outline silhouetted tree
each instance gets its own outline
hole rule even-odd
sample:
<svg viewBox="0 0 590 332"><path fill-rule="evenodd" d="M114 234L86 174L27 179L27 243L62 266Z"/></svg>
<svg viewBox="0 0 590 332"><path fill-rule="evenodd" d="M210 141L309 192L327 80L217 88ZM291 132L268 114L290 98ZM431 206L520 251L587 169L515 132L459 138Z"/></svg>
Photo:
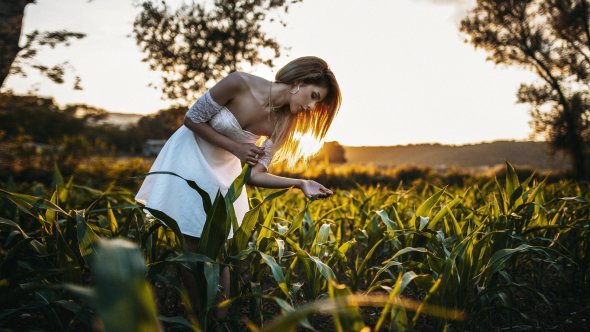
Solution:
<svg viewBox="0 0 590 332"><path fill-rule="evenodd" d="M82 119L86 124L91 125L97 125L100 121L105 120L108 116L108 112L107 110L84 104L69 104L65 106L64 112L74 114L78 118Z"/></svg>
<svg viewBox="0 0 590 332"><path fill-rule="evenodd" d="M477 48L485 49L489 54L488 59L500 64L519 66L532 71L537 74L541 81L536 84L521 84L517 95L519 103L527 103L531 106L532 124L534 132L545 136L555 149L564 149L571 155L575 172L579 178L589 178L589 163L588 149L590 137L590 1L586 0L477 0L477 4L462 21L460 29L471 37L468 41Z"/></svg>
<svg viewBox="0 0 590 332"><path fill-rule="evenodd" d="M46 98L28 95L24 96L20 96L9 94L0 94L0 131L4 132L4 138L9 140L21 135L26 135L31 137L32 141L39 143L48 143L53 140L59 140L66 136L72 136L84 133L85 124L83 120L75 117L73 110L61 110L52 98Z"/></svg>
<svg viewBox="0 0 590 332"><path fill-rule="evenodd" d="M60 44L68 46L72 39L80 39L86 36L82 33L64 31L41 31L36 30L26 35L26 40L23 46L18 45L22 30L22 23L26 6L30 4L34 4L36 0L0 0L0 88L8 75L17 75L26 76L24 69L25 67L34 68L54 82L60 84L64 82L64 75L66 71L67 62L62 63L49 66L38 62L35 57L40 49L46 46L53 48ZM81 90L80 81L80 76L75 76L74 89Z"/></svg>
<svg viewBox="0 0 590 332"><path fill-rule="evenodd" d="M139 130L139 135L144 139L167 139L183 124L184 118L187 111L185 107L172 107L168 109L161 110L154 114L144 116L138 121L137 126Z"/></svg>
<svg viewBox="0 0 590 332"><path fill-rule="evenodd" d="M336 141L331 142L326 142L317 154L316 159L323 160L327 158L330 163L345 163L347 160L345 156L345 148Z"/></svg>
<svg viewBox="0 0 590 332"><path fill-rule="evenodd" d="M141 3L141 12L135 19L133 33L137 43L147 55L143 60L149 64L151 69L161 72L163 81L162 89L165 97L169 99L187 103L203 92L208 81L217 81L229 73L238 70L242 63L256 64L261 63L272 66L272 57L263 57L260 52L265 49L271 50L276 58L280 55L279 44L261 30L261 24L267 17L268 12L280 9L287 11L289 5L302 0L238 0L232 1L216 0L207 5L196 3L182 5L173 13L163 1L159 4L152 0Z"/></svg>

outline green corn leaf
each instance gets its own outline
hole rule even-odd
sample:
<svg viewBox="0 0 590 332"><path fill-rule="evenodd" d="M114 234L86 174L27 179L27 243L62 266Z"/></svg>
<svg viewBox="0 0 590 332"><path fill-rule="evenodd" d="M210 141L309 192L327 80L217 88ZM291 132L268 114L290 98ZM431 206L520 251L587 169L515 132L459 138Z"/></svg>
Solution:
<svg viewBox="0 0 590 332"><path fill-rule="evenodd" d="M380 210L376 211L376 213L381 219L386 226L388 230L389 231L393 233L396 229L396 225L395 224L389 217L386 211L384 210Z"/></svg>
<svg viewBox="0 0 590 332"><path fill-rule="evenodd" d="M28 240L31 246L35 251L36 253L41 255L45 255L48 253L45 245L35 239L30 238L26 233L19 225L12 221L4 218L0 217L0 224L11 226L17 229L23 238L23 239Z"/></svg>
<svg viewBox="0 0 590 332"><path fill-rule="evenodd" d="M67 183L64 188L62 188L59 192L59 202L67 202L69 195L73 187L73 176L70 176L70 177Z"/></svg>
<svg viewBox="0 0 590 332"><path fill-rule="evenodd" d="M420 217L428 217L432 209L437 203L445 191L444 187L431 196L425 201L416 209L415 213L409 223L414 229L417 229L416 224L416 220Z"/></svg>
<svg viewBox="0 0 590 332"><path fill-rule="evenodd" d="M321 261L318 257L312 256L308 254L309 259L314 263L316 267L320 272L321 274L327 281L336 280L336 277L332 269L327 265Z"/></svg>
<svg viewBox="0 0 590 332"><path fill-rule="evenodd" d="M0 189L0 193L15 204L20 207L24 207L22 211L36 218L39 216L31 211L33 209L42 209L47 210L47 209L61 213L68 216L68 213L55 204L40 197L9 192L4 190Z"/></svg>
<svg viewBox="0 0 590 332"><path fill-rule="evenodd" d="M419 231L422 231L429 223L430 222L430 218L428 217L419 216Z"/></svg>
<svg viewBox="0 0 590 332"><path fill-rule="evenodd" d="M87 223L85 219L84 213L83 209L75 211L76 215L76 227L79 250L82 257L88 265L90 260L94 254L96 250L95 243L98 239L97 235Z"/></svg>
<svg viewBox="0 0 590 332"><path fill-rule="evenodd" d="M199 187L195 181L187 179L177 174L172 172L162 171L152 172L145 174L145 176L160 174L165 174L175 176L180 178L186 181L186 182L192 189L196 190L201 197L203 202L203 206L206 213L208 214L212 207L211 199L208 193L204 190ZM138 176L134 178L140 178L144 176Z"/></svg>
<svg viewBox="0 0 590 332"><path fill-rule="evenodd" d="M432 209L440 199L440 197L444 194L445 190L446 189L441 189L430 197L417 208L415 215L418 216L427 216L431 213L430 212Z"/></svg>
<svg viewBox="0 0 590 332"><path fill-rule="evenodd" d="M278 285L281 290L289 299L291 296L288 289L284 275L281 268L277 263L273 257L266 254L262 252L258 251L264 263L270 267L274 278Z"/></svg>
<svg viewBox="0 0 590 332"><path fill-rule="evenodd" d="M118 229L118 223L112 209L110 202L107 202L107 216L109 224L109 227L113 234L117 233Z"/></svg>
<svg viewBox="0 0 590 332"><path fill-rule="evenodd" d="M396 252L393 257L388 260L388 262L394 260L400 256L401 256L408 253L413 252L425 253L429 253L427 249L425 248L419 247L413 248L415 247L406 247Z"/></svg>
<svg viewBox="0 0 590 332"><path fill-rule="evenodd" d="M330 227L330 223L326 223L321 226L319 231L318 232L314 241L315 245L322 245L327 242L328 242Z"/></svg>
<svg viewBox="0 0 590 332"><path fill-rule="evenodd" d="M282 189L272 193L264 198L262 202L252 209L246 213L240 226L234 234L234 239L235 247L232 253L236 254L240 252L245 249L250 238L255 228L258 218L260 211L261 206L281 196L286 193L290 189Z"/></svg>
<svg viewBox="0 0 590 332"><path fill-rule="evenodd" d="M291 225L288 230L285 236L288 236L294 232L301 227L302 224L308 209L310 202L311 201L306 201L306 204L302 210L296 215L292 221Z"/></svg>
<svg viewBox="0 0 590 332"><path fill-rule="evenodd" d="M105 240L100 241L94 258L91 265L95 284L95 301L94 305L106 331L160 331L154 299L151 291L151 287L145 279L146 267L139 248L134 244L126 240L118 239L109 241Z"/></svg>
<svg viewBox="0 0 590 332"><path fill-rule="evenodd" d="M158 318L161 322L172 324L175 324L170 327L181 327L187 331L192 331L196 332L201 330L195 326L195 325L185 318L180 316L169 317L169 316L160 315Z"/></svg>
<svg viewBox="0 0 590 332"><path fill-rule="evenodd" d="M204 262L204 274L207 285L206 290L207 288L207 295L206 304L207 308L211 308L216 297L218 289L219 282L220 272L219 264L210 262Z"/></svg>
<svg viewBox="0 0 590 332"><path fill-rule="evenodd" d="M416 325L417 321L421 314L425 309L428 304L429 299L437 294L438 290L440 286L444 276L441 275L434 283L431 287L426 296L417 309L412 320L412 326ZM441 312L443 317L448 318L444 316L448 314L444 310Z"/></svg>
<svg viewBox="0 0 590 332"><path fill-rule="evenodd" d="M198 252L204 254L214 260L218 257L225 243L230 231L230 221L227 215L226 203L220 192L218 192L213 204L211 211L208 213L199 244L199 248Z"/></svg>
<svg viewBox="0 0 590 332"><path fill-rule="evenodd" d="M343 303L344 305L342 309L335 310L332 315L335 327L337 332L352 331L362 331L365 327L359 308L353 301L343 301L339 299L352 295L352 292L344 285L328 282L328 293L330 298L335 300L336 303Z"/></svg>
<svg viewBox="0 0 590 332"><path fill-rule="evenodd" d="M395 300L400 297L401 294L412 280L419 276L414 271L409 271L401 275L399 275L389 296L389 300L383 309L374 330L379 331L383 325L387 316L391 316L391 321L393 324L395 330L401 331L405 331L407 324L407 318L405 308L399 308L394 306Z"/></svg>
<svg viewBox="0 0 590 332"><path fill-rule="evenodd" d="M82 276L80 267L78 263L78 257L68 244L61 231L59 224L55 223L52 227L53 242L55 243L57 250L57 262L59 267L64 270L64 281L71 283L81 283Z"/></svg>
<svg viewBox="0 0 590 332"><path fill-rule="evenodd" d="M275 212L276 206L275 201L273 201L269 210L264 219L264 221L259 233L256 243L256 246L259 247L263 239L273 237L273 232L271 231L272 227L272 224L275 216Z"/></svg>
<svg viewBox="0 0 590 332"><path fill-rule="evenodd" d="M178 225L175 220L162 211L148 207L143 207L143 209L147 210L150 214L169 228L173 231L176 237L178 242L180 243L181 247L184 247L184 239Z"/></svg>
<svg viewBox="0 0 590 332"><path fill-rule="evenodd" d="M429 224L428 223L427 229L431 230L435 230L438 223L447 213L450 213L451 209L452 209L464 199L461 197L455 197L452 201L448 203L444 206L441 209L432 219Z"/></svg>
<svg viewBox="0 0 590 332"><path fill-rule="evenodd" d="M272 296L266 296L264 297L272 300L276 302L282 310L284 314L294 313L297 310L291 306L288 302L280 298ZM308 329L312 331L318 331L310 324L308 319L304 317L299 323L299 325Z"/></svg>
<svg viewBox="0 0 590 332"><path fill-rule="evenodd" d="M234 246L232 252L235 255L247 248L247 244L255 229L260 212L261 204L256 207L248 211L244 216L242 223L238 229L234 234L233 241Z"/></svg>
<svg viewBox="0 0 590 332"><path fill-rule="evenodd" d="M226 196L227 203L233 203L241 194L242 190L247 182L248 182L251 174L252 168L247 163L243 168L239 176L233 181L231 185L228 189Z"/></svg>
<svg viewBox="0 0 590 332"><path fill-rule="evenodd" d="M45 219L49 224L53 224L57 222L57 212L53 210L49 209L48 208L45 212ZM56 189L52 195L50 202L57 205L58 201L58 192Z"/></svg>
<svg viewBox="0 0 590 332"><path fill-rule="evenodd" d="M550 260L550 256L548 248L545 248L537 246L532 246L528 244L522 244L515 249L509 248L499 250L493 254L489 261L483 269L481 273L476 277L480 278L483 277L490 278L494 274L504 268L506 263L514 256L522 254L533 254L542 256Z"/></svg>
<svg viewBox="0 0 590 332"><path fill-rule="evenodd" d="M215 261L208 257L209 256L203 255L198 253L185 251L186 252L184 252L177 256L172 257L168 257L164 260L167 262L184 263L190 263L192 264L200 262L207 263L212 263ZM158 262L153 264L160 264L163 262Z"/></svg>
<svg viewBox="0 0 590 332"><path fill-rule="evenodd" d="M240 195L245 185L249 179L252 169L247 163L243 168L239 176L233 181L224 197L225 201L225 206L227 210L227 215L233 230L237 230L239 228L237 218L235 214L235 210L233 204Z"/></svg>
<svg viewBox="0 0 590 332"><path fill-rule="evenodd" d="M509 197L521 186L515 171L512 165L508 162L506 162L506 165L507 169L505 181L506 187L506 196Z"/></svg>
<svg viewBox="0 0 590 332"><path fill-rule="evenodd" d="M384 238L378 240L369 251L365 256L356 272L358 277L360 277L364 276L367 264L371 264L371 262L372 258L376 251L376 250L384 240Z"/></svg>
<svg viewBox="0 0 590 332"><path fill-rule="evenodd" d="M284 254L285 249L285 245L284 240L279 239L275 238L276 244L277 242L278 254L278 258L279 262L280 262Z"/></svg>
<svg viewBox="0 0 590 332"><path fill-rule="evenodd" d="M57 166L55 163L54 167L54 171L51 186L58 194L63 190L64 186L64 180L62 175Z"/></svg>

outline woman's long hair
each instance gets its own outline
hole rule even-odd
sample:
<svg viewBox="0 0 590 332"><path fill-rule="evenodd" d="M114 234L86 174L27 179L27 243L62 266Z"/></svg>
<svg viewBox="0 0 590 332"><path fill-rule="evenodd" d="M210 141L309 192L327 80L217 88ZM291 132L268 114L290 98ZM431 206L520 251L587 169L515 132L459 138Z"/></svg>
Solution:
<svg viewBox="0 0 590 332"><path fill-rule="evenodd" d="M342 98L339 86L335 76L325 61L317 57L307 56L293 60L279 70L275 77L275 81L291 85L297 82L326 87L328 92L324 99L316 104L311 111L301 112L295 115L290 112L288 104L279 111L279 115L272 138L275 152L273 160L276 164L285 162L290 166L294 166L297 161L301 160L305 161L317 151L311 151L304 146L306 142L301 138L311 138L315 146L321 143L340 107Z"/></svg>

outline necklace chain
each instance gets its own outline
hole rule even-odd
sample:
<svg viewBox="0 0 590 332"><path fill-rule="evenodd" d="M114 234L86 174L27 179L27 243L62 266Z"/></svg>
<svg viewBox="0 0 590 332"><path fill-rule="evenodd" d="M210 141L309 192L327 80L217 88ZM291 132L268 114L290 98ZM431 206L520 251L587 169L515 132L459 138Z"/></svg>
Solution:
<svg viewBox="0 0 590 332"><path fill-rule="evenodd" d="M271 100L272 94L272 86L273 82L271 80L269 87L269 99L268 103L270 111L275 111L275 110L280 108L283 106L273 106L272 103L272 98Z"/></svg>
<svg viewBox="0 0 590 332"><path fill-rule="evenodd" d="M272 81L270 81L269 90L269 106L268 119L269 123L270 121L271 114L273 110L271 96L272 98Z"/></svg>

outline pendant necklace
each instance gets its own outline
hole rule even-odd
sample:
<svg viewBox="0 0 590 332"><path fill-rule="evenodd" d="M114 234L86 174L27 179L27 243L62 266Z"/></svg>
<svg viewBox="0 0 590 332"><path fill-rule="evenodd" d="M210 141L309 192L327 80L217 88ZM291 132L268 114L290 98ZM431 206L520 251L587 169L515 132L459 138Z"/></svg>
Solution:
<svg viewBox="0 0 590 332"><path fill-rule="evenodd" d="M269 87L269 100L268 105L269 103L268 121L270 122L270 117L271 113L275 111L275 108L273 108L272 103L271 96L272 98L272 84L273 82L271 80ZM276 125L276 120L275 123Z"/></svg>

